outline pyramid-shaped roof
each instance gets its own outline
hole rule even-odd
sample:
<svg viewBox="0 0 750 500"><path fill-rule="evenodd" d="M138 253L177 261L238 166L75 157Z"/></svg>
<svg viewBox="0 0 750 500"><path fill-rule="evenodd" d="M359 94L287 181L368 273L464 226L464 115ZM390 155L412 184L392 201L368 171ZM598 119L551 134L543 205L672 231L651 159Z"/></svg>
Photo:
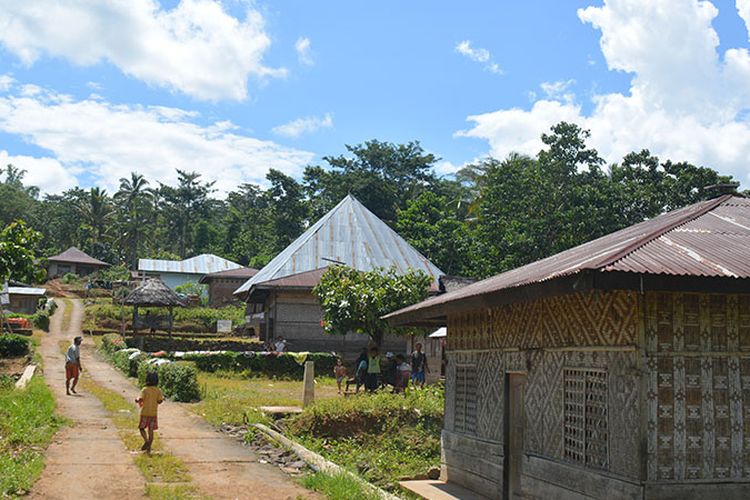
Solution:
<svg viewBox="0 0 750 500"><path fill-rule="evenodd" d="M401 273L411 269L423 270L437 282L442 271L414 248L350 194L280 253L256 274L238 289L234 294L242 294L250 290L253 285L308 271L319 269L334 264L343 264L362 271L368 271L379 267L388 268L394 265Z"/></svg>
<svg viewBox="0 0 750 500"><path fill-rule="evenodd" d="M71 263L85 264L103 266L109 266L110 264L97 259L89 255L75 247L71 247L59 254L48 258L48 261Z"/></svg>

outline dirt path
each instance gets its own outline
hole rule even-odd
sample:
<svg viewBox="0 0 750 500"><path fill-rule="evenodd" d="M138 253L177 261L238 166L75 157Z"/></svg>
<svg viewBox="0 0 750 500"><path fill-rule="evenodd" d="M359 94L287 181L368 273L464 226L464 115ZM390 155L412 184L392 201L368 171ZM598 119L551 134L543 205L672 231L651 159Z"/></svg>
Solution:
<svg viewBox="0 0 750 500"><path fill-rule="evenodd" d="M166 401L159 409L160 438L164 448L184 462L188 467L193 483L203 493L218 499L254 499L273 500L277 499L318 498L315 494L299 486L275 466L260 463L257 455L233 439L218 432L202 419L176 403ZM95 382L132 400L139 392L134 383L94 353L92 342L87 340L83 347L84 367L88 366L89 374ZM70 331L79 333L83 312L83 307L80 300L74 300Z"/></svg>
<svg viewBox="0 0 750 500"><path fill-rule="evenodd" d="M105 498L134 499L144 498L145 482L140 472L133 462L133 458L122 443L108 417L108 413L97 399L91 395L65 396L64 356L59 352L59 340L70 340L71 335L61 332L64 307L63 301L58 301L60 306L51 321L50 332L43 340L40 350L44 363L45 381L54 394L59 412L73 422L73 426L66 427L56 435L46 454L46 468L30 494L31 498L60 499L101 499Z"/></svg>

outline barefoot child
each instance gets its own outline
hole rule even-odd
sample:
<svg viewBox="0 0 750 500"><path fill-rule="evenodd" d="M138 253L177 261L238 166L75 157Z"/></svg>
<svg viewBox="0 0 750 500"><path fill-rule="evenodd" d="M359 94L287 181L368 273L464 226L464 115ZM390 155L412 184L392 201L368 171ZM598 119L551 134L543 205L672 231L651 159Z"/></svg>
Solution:
<svg viewBox="0 0 750 500"><path fill-rule="evenodd" d="M157 415L158 413L158 405L164 401L163 395L158 387L158 374L155 372L148 372L146 378L146 387L144 387L139 398L135 400L141 408L139 427L140 433L144 440L144 443L141 449L150 453L154 435L154 431L158 429Z"/></svg>
<svg viewBox="0 0 750 500"><path fill-rule="evenodd" d="M342 384L346 377L347 371L345 366L344 366L341 358L338 358L335 366L333 370L337 383L338 390L338 394L341 394L342 390Z"/></svg>
<svg viewBox="0 0 750 500"><path fill-rule="evenodd" d="M66 378L66 395L77 394L75 389L78 382L80 372L82 368L80 360L80 346L82 342L82 337L77 336L66 352L65 358L66 360L65 366Z"/></svg>

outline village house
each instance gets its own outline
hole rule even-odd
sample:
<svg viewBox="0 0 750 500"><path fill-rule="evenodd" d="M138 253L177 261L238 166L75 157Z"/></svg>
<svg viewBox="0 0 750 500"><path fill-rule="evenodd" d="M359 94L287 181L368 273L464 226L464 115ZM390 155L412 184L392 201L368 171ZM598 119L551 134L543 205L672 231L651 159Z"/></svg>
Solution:
<svg viewBox="0 0 750 500"><path fill-rule="evenodd" d="M47 274L49 278L55 278L64 276L66 274L71 273L83 277L110 266L110 264L94 258L75 247L71 247L61 253L48 258Z"/></svg>
<svg viewBox="0 0 750 500"><path fill-rule="evenodd" d="M9 304L2 306L12 313L30 314L34 314L37 310L39 306L40 300L46 296L46 289L26 286L9 286L8 289Z"/></svg>
<svg viewBox="0 0 750 500"><path fill-rule="evenodd" d="M412 268L422 270L433 278L433 290L437 291L438 279L443 273L350 194L312 226L237 290L234 294L248 302L248 318L261 318L261 338L268 340L283 337L288 341L290 350L335 351L347 357L354 357L369 342L366 335L353 333L343 336L324 335L321 323L323 312L312 290L319 281L327 266L338 264L364 271L394 266L403 273ZM383 351L406 352L405 338L387 335L381 346Z"/></svg>
<svg viewBox="0 0 750 500"><path fill-rule="evenodd" d="M199 283L204 284L208 286L208 294L209 306L214 307L219 307L236 302L238 299L233 295L234 291L238 288L250 278L258 273L258 269L241 267L239 268L226 270L207 274L201 277Z"/></svg>
<svg viewBox="0 0 750 500"><path fill-rule="evenodd" d="M393 325L447 325L445 422L442 437L442 483L408 482L404 485L430 498L437 491L458 486L490 498L735 499L750 497L750 199L726 194L649 220L561 253L392 313L386 317Z"/></svg>
<svg viewBox="0 0 750 500"><path fill-rule="evenodd" d="M197 284L204 275L212 274L222 271L239 269L244 266L212 254L204 254L179 261L156 259L138 259L138 270L141 278L158 278L166 285L173 290L178 286L190 283Z"/></svg>

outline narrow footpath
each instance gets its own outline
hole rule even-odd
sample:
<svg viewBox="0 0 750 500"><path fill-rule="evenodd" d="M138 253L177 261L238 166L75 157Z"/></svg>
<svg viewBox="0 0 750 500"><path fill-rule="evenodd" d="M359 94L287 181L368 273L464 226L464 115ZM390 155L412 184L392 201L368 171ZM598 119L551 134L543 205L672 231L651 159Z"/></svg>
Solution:
<svg viewBox="0 0 750 500"><path fill-rule="evenodd" d="M132 462L133 458L119 440L114 426L108 422L105 411L93 396L86 394L76 397L65 396L62 356L57 348L59 340L81 335L83 306L80 300L72 300L73 307L70 326L65 334L60 333L63 313L61 308L54 316L50 334L44 341L42 350L45 361L45 375L60 404L60 412L82 424L68 429L56 439L55 450L50 447L48 466L38 484L41 489L50 486L59 491L70 490L70 496L49 496L41 491L45 498L140 498L144 489L144 479ZM278 468L270 464L260 463L257 455L232 438L218 432L202 419L177 403L166 401L159 409L159 434L163 447L186 464L194 485L204 494L216 499L232 499L293 500L321 497L298 485ZM85 336L82 351L82 363L88 374L97 384L121 394L130 401L140 392L135 383L98 356L90 338ZM77 453L87 457L107 457L101 474L85 465L85 460L77 459L83 476L72 478L56 464L68 462L73 448L82 448ZM92 417L92 412L103 417L91 421L100 434L79 437L81 425ZM92 496L82 495L80 489L95 475L101 478L98 489L92 489ZM110 448L100 450L88 444L95 438L106 441ZM55 472L63 476L53 483ZM85 401L86 407L79 406Z"/></svg>
<svg viewBox="0 0 750 500"><path fill-rule="evenodd" d="M117 430L108 417L108 413L100 402L93 396L79 391L78 395L68 397L65 393L65 380L64 357L59 348L59 341L72 339L73 334L63 332L62 325L65 304L60 299L58 309L51 319L50 333L44 337L40 349L43 360L45 380L56 400L58 412L70 420L72 425L64 427L54 438L46 453L46 466L41 477L30 494L30 498L59 499L100 499L104 498L135 499L145 498L145 481L140 471L134 464L132 457L118 436ZM88 369L85 358L83 364L84 369Z"/></svg>

